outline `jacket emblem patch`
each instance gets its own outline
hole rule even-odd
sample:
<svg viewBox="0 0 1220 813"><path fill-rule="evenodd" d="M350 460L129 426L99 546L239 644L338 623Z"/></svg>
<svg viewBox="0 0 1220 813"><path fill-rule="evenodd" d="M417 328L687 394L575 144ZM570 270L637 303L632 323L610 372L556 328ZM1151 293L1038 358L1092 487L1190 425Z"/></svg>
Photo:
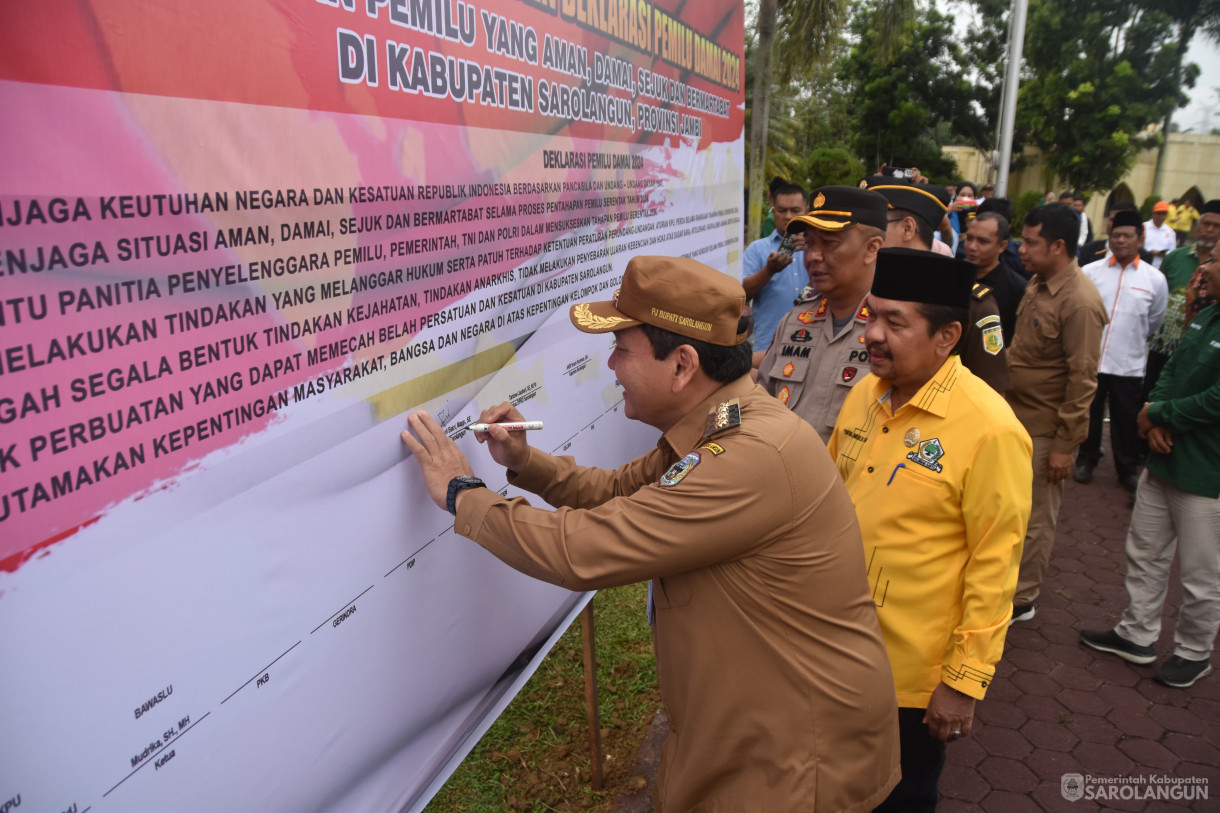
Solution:
<svg viewBox="0 0 1220 813"><path fill-rule="evenodd" d="M943 466L938 462L946 453L938 438L933 438L919 444L918 449L908 454L907 459L935 472L939 473L943 471Z"/></svg>
<svg viewBox="0 0 1220 813"><path fill-rule="evenodd" d="M1002 334L1002 330L1000 326L991 326L986 328L982 331L984 351L992 355L997 355L1004 347L1004 342Z"/></svg>
<svg viewBox="0 0 1220 813"><path fill-rule="evenodd" d="M725 449L717 443L709 442L700 447L700 449L705 449L711 452L715 457L725 452Z"/></svg>
<svg viewBox="0 0 1220 813"><path fill-rule="evenodd" d="M780 388L776 397L781 403L785 405L788 403L790 396L790 392L789 387L785 385Z"/></svg>
<svg viewBox="0 0 1220 813"><path fill-rule="evenodd" d="M804 327L794 332L790 337L790 341L794 343L809 343L812 339L812 335L810 331Z"/></svg>
<svg viewBox="0 0 1220 813"><path fill-rule="evenodd" d="M699 452L695 451L690 453L672 465L660 478L659 485L663 487L670 487L675 485L687 476L699 463L701 459Z"/></svg>
<svg viewBox="0 0 1220 813"><path fill-rule="evenodd" d="M855 378L858 372L858 368L853 366L847 366L842 369L841 374L843 383L850 382Z"/></svg>
<svg viewBox="0 0 1220 813"><path fill-rule="evenodd" d="M805 324L810 324L813 320L815 315L813 311L804 311L797 316L797 319L801 322Z"/></svg>

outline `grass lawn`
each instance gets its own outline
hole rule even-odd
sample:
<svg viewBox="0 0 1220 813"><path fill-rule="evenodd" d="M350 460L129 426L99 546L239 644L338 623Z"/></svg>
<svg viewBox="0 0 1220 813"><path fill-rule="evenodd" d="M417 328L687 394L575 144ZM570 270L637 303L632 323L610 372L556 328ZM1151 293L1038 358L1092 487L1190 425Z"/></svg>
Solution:
<svg viewBox="0 0 1220 813"><path fill-rule="evenodd" d="M660 703L649 628L645 615L646 583L600 591L593 600L604 762L605 786L599 793L591 790L587 724L584 689L580 618L564 633L530 680L428 806L425 813L454 813L470 811L605 811L617 793L642 788L644 780L630 775L631 761Z"/></svg>

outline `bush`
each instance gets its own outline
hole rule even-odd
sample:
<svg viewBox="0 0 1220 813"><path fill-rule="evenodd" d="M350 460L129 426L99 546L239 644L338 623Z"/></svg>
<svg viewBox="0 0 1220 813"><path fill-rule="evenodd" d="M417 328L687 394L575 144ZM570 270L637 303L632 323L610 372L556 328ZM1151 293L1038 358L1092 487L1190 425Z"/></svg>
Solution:
<svg viewBox="0 0 1220 813"><path fill-rule="evenodd" d="M1139 210L1142 218L1145 222L1151 219L1152 209L1154 205L1163 199L1155 194L1150 194L1141 205Z"/></svg>
<svg viewBox="0 0 1220 813"><path fill-rule="evenodd" d="M1022 224L1027 213L1043 203L1044 197L1044 193L1038 190L1029 190L1018 196L1014 204L1014 222L1013 227L1015 232L1019 235Z"/></svg>
<svg viewBox="0 0 1220 813"><path fill-rule="evenodd" d="M844 148L828 148L824 147L813 151L809 160L809 182L811 190L828 185L846 185L855 186L866 174L862 163Z"/></svg>

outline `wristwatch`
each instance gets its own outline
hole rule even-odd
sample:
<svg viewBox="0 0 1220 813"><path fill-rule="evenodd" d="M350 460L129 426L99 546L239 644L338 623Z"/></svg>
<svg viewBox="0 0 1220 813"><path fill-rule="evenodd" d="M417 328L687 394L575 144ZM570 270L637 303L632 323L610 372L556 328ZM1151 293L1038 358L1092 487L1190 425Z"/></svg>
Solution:
<svg viewBox="0 0 1220 813"><path fill-rule="evenodd" d="M452 515L456 516L456 499L459 491L471 488L479 488L486 487L486 484L478 478L470 475L458 475L451 479L448 485L446 501L446 508Z"/></svg>

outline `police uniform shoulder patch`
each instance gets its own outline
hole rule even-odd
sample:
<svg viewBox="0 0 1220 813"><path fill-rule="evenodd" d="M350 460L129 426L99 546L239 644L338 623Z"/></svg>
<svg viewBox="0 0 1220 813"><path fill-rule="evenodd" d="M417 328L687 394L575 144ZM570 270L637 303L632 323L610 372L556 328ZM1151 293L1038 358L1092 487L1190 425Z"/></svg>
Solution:
<svg viewBox="0 0 1220 813"><path fill-rule="evenodd" d="M740 403L738 399L733 399L729 401L720 403L710 410L707 419L704 432L704 436L709 438L719 433L740 425L741 421Z"/></svg>
<svg viewBox="0 0 1220 813"><path fill-rule="evenodd" d="M868 306L864 303L860 308L855 317L858 321L866 322L868 321L870 313Z"/></svg>
<svg viewBox="0 0 1220 813"><path fill-rule="evenodd" d="M713 456L717 456L725 452L725 448L714 442L708 442L700 447L700 449L705 449L711 452Z"/></svg>
<svg viewBox="0 0 1220 813"><path fill-rule="evenodd" d="M975 282L972 293L973 298L977 300L982 300L988 296L992 292L992 288Z"/></svg>
<svg viewBox="0 0 1220 813"><path fill-rule="evenodd" d="M659 479L658 484L663 487L672 487L686 477L701 461L701 456L698 451L693 451L672 465Z"/></svg>
<svg viewBox="0 0 1220 813"><path fill-rule="evenodd" d="M1001 319L999 315L991 314L984 317L976 322L976 326L981 329L993 325L1001 325Z"/></svg>

